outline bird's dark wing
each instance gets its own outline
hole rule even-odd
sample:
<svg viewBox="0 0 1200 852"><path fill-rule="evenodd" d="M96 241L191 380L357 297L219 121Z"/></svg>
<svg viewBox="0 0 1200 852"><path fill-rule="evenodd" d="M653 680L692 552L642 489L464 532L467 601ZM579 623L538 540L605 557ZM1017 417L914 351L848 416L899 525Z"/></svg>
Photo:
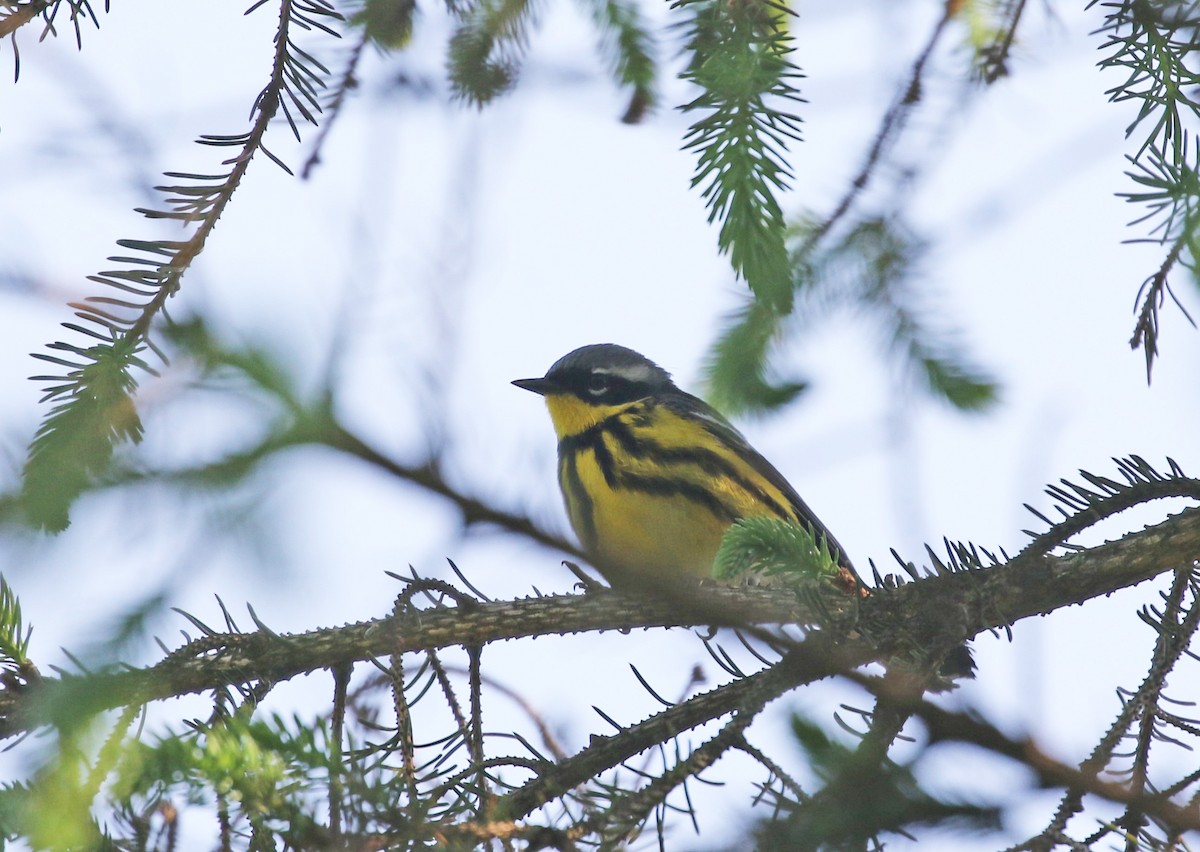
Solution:
<svg viewBox="0 0 1200 852"><path fill-rule="evenodd" d="M838 564L844 568L854 570L845 550L787 480L769 461L753 448L741 433L724 417L701 399L682 391L661 398L660 402L680 415L701 423L712 436L731 447L754 469L786 497L797 517L814 535L823 539L836 556Z"/></svg>

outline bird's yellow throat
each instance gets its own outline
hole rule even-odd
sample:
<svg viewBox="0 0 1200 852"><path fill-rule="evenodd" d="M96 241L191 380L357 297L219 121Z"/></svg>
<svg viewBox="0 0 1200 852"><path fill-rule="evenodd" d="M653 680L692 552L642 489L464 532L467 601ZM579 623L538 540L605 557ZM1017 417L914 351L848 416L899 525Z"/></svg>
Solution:
<svg viewBox="0 0 1200 852"><path fill-rule="evenodd" d="M596 405L590 404L571 394L546 394L545 399L556 435L560 441L565 437L577 435L635 403L628 403L617 405Z"/></svg>

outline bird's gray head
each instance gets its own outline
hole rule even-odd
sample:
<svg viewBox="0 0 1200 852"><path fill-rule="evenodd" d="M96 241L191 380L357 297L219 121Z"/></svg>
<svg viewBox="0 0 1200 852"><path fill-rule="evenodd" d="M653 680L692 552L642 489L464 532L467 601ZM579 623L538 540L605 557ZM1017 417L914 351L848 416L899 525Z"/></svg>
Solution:
<svg viewBox="0 0 1200 852"><path fill-rule="evenodd" d="M591 404L602 405L621 404L658 393L677 390L668 372L636 351L616 344L593 344L576 349L555 362L543 378L515 380L514 385L543 395L558 394L569 394Z"/></svg>

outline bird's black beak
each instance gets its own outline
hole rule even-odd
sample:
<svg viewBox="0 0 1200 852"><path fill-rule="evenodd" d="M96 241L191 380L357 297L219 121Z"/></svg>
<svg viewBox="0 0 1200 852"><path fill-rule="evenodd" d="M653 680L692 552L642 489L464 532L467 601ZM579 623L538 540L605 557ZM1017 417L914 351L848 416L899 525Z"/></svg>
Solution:
<svg viewBox="0 0 1200 852"><path fill-rule="evenodd" d="M557 392L559 388L558 384L552 380L547 378L529 378L511 381L513 385L518 387L544 396L550 394Z"/></svg>

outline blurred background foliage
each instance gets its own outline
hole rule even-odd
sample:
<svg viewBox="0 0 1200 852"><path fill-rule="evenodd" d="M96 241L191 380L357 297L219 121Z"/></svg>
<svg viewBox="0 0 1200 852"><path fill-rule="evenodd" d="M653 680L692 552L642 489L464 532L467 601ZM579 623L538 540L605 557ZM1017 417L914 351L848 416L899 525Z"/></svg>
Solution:
<svg viewBox="0 0 1200 852"><path fill-rule="evenodd" d="M29 623L62 620L51 635L74 645L62 669L75 672L155 659L148 636L180 625L169 610L226 588L267 598L281 620L298 611L284 593L296 586L340 609L308 610L289 630L383 614L398 591L382 570L446 555L466 532L475 566L521 566L541 544L549 564L576 553L556 513L548 457L498 449L506 432L534 429L483 387L542 369L605 318L605 331L665 362L650 344L686 337L707 398L730 415L781 414L837 378L905 413L931 402L964 416L997 416L1009 389L935 272L949 241L920 213L962 123L1016 67L1030 12L1021 0L916 6L895 48L876 57L857 13L894 21L878 3L848 12L863 87L880 91L833 164L805 162L808 11L774 4L680 0L668 8L615 0L585 0L571 14L528 0L478 0L423 7L407 0L336 4L310 0L185 12L198 53L164 91L152 87L156 59L139 62L131 44L171 53L179 23L79 0L0 3L0 31L18 91L35 87L34 97L3 112L3 153L10 165L3 289L13 305L11 344L37 350L41 405L25 391L6 392L8 475L2 483L3 573L17 591L46 573L64 612L23 614L8 586L0 605L10 684L33 680ZM399 747L379 732L381 683L360 681L341 700L361 728L330 733L334 716L250 713L264 695L234 689L175 714L65 723L53 745L35 741L17 760L1 808L5 829L39 847L167 848L212 842L179 837L178 805L197 805L225 846L329 848L333 801L346 832L368 834L412 817L389 795ZM1160 332L1193 303L1197 155L1193 3L1108 2L1071 21L1095 29L1103 73L1081 77L1115 102L1132 102L1124 195L1136 211L1130 236L1146 243L1139 276L1118 282L1136 309L1128 330L1149 378L1160 354ZM994 830L1004 797L940 796L920 784L920 758L871 779L894 809L818 827L791 812L803 784L773 769L762 793L779 817L756 834L765 846L819 837L858 848L876 834L931 824ZM648 203L656 170L678 180L709 253L692 258L614 243L605 228ZM592 235L593 258L538 220L525 291L491 280L474 265L502 240L478 223L559 205L563 229ZM594 146L544 154L543 177L530 183L505 103L541 108L548 99L571 104L534 129L601 117ZM791 717L780 751L799 750L813 785L847 774L850 751L818 724ZM456 662L424 661L411 683L454 701L446 683L471 671L467 653ZM1051 329L1088 304L1024 296L1015 317L1045 315ZM564 574L475 567L508 595ZM595 281L586 272L600 256L630 254L641 281ZM658 830L670 833L710 812L689 804L654 811ZM518 175L487 208L482 162ZM999 154L968 151L964 195ZM1114 420L1141 399L1127 386L1105 388ZM77 116L37 111L53 79ZM647 215L669 246L682 204ZM580 189L589 170L616 193L604 206ZM127 106L143 84L159 111L150 122ZM469 813L471 802L434 797L437 818ZM405 163L421 134L443 159ZM617 808L619 783L609 803L583 796L564 810ZM298 576L299 550L325 572L315 583ZM563 731L545 730L532 755L552 754ZM815 340L844 354L834 366L805 347ZM334 605L333 586L357 586L365 597ZM73 47L97 67L124 69L99 78L67 53ZM355 123L363 114L387 115L404 129ZM233 620L222 602L218 615L185 623L188 638L214 618ZM78 240L80 263L66 267L60 243ZM1033 333L1013 326L1000 335L1014 349ZM626 133L654 139L643 163ZM145 29L109 36L131 14ZM661 677L683 689L677 657ZM454 775L440 754L428 779ZM326 215L310 222L292 216L307 205ZM579 42L594 44L594 57L577 65ZM460 725L448 750L471 748ZM846 519L873 517L850 499ZM10 375L27 373L25 357L10 358ZM859 479L854 497L884 489ZM144 217L118 219L116 200ZM340 168L355 159L368 163L361 175ZM328 705L327 677L311 699ZM517 656L509 672L537 667Z"/></svg>

